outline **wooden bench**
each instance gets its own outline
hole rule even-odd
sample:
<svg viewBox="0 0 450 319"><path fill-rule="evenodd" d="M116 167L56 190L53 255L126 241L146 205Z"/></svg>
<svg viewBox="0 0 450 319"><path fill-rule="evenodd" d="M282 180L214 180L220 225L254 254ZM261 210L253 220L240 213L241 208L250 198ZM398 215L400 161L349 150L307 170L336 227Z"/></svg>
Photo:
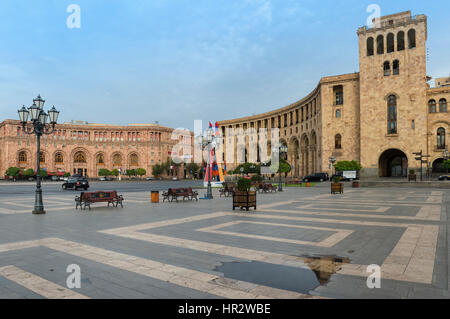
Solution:
<svg viewBox="0 0 450 319"><path fill-rule="evenodd" d="M233 193L236 188L237 187L235 183L229 182L225 182L223 183L224 187L218 190L221 198L223 194L225 197L229 197L232 196Z"/></svg>
<svg viewBox="0 0 450 319"><path fill-rule="evenodd" d="M198 192L192 190L192 188L180 188L174 189L170 188L167 192L162 193L163 199L163 203L166 199L171 202L174 200L178 203L178 197L182 197L184 202L186 198L191 201L195 198L197 202L198 200Z"/></svg>
<svg viewBox="0 0 450 319"><path fill-rule="evenodd" d="M260 182L258 186L258 191L261 193L275 192L277 191L277 187L276 187L269 183L270 184L268 184L261 182Z"/></svg>
<svg viewBox="0 0 450 319"><path fill-rule="evenodd" d="M76 196L75 200L76 204L76 210L80 205L80 208L86 210L86 207L89 207L89 210L91 210L91 203L104 202L108 203L108 208L111 203L115 208L120 204L123 209L123 196L117 194L117 191L98 191L96 192L81 192L80 196Z"/></svg>

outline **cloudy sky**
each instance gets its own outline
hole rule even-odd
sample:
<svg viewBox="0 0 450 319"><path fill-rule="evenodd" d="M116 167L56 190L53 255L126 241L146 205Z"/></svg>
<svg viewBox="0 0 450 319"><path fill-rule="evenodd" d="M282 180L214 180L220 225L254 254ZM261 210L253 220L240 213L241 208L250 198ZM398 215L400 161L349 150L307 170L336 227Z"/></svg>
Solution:
<svg viewBox="0 0 450 319"><path fill-rule="evenodd" d="M55 105L61 112L61 121L80 120L98 123L122 124L159 122L163 125L193 129L194 120L214 121L260 113L290 104L308 94L317 84L321 77L358 71L357 27L364 26L369 15L366 10L370 4L379 4L382 15L408 10L415 14L426 14L429 18L429 51L428 74L434 77L450 75L450 39L448 32L449 1L398 0L394 1L354 0L336 1L286 0L26 0L0 0L0 101L1 119L17 117L16 110L24 104L29 106L36 95L41 94L49 105ZM67 6L77 4L81 10L81 28L67 28Z"/></svg>

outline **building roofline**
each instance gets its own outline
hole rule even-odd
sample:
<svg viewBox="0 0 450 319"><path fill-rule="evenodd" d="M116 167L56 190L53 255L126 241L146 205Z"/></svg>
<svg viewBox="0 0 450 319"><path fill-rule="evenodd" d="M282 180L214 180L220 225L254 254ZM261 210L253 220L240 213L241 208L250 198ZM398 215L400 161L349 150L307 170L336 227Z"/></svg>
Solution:
<svg viewBox="0 0 450 319"><path fill-rule="evenodd" d="M312 97L320 92L321 85L335 82L339 82L359 79L359 72L353 73L331 76L321 78L317 86L308 95L301 99L287 106L275 109L275 110L255 115L233 119L228 120L218 121L218 124L223 126L238 122L245 122L264 119L290 110L295 108L299 106L304 103L308 102Z"/></svg>

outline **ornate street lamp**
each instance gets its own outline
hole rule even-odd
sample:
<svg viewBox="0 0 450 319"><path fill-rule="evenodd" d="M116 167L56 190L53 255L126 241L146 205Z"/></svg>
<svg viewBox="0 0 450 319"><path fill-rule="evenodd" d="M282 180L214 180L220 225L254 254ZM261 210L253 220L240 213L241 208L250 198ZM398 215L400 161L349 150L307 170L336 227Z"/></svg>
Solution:
<svg viewBox="0 0 450 319"><path fill-rule="evenodd" d="M37 150L36 154L37 160L37 171L35 198L35 202L33 214L45 214L44 205L43 205L41 184L40 169L40 139L42 135L53 134L58 119L59 113L54 106L46 113L43 109L45 101L39 96L33 100L33 105L26 109L24 105L19 111L18 109L19 119L24 132L30 135L35 134L37 139ZM50 123L46 122L50 119ZM30 121L27 120L30 116Z"/></svg>
<svg viewBox="0 0 450 319"><path fill-rule="evenodd" d="M215 147L216 142L222 138L220 137L215 137L212 128L208 128L205 133L205 137L201 136L198 137L201 142L202 148L205 149L203 150L208 149L208 156L209 156L207 164L208 183L207 186L207 193L205 196L206 199L213 199L211 181L211 153L212 151Z"/></svg>
<svg viewBox="0 0 450 319"><path fill-rule="evenodd" d="M288 147L286 145L282 144L279 148L279 184L278 191L281 192L283 191L282 184L282 177L281 160L281 153L286 153L288 151Z"/></svg>

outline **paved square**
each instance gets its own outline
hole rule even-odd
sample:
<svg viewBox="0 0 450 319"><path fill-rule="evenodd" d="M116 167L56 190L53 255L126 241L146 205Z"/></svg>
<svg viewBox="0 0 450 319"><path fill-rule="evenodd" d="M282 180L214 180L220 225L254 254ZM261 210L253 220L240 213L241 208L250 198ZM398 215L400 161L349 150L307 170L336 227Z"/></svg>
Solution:
<svg viewBox="0 0 450 319"><path fill-rule="evenodd" d="M322 298L449 298L448 225L447 213L450 206L448 190L379 188L345 189L344 195L330 195L328 183L312 188L287 188L283 193L258 195L258 210L248 212L231 210L231 198L216 197L211 201L150 204L150 192L122 192L125 198L124 209L96 204L91 211L75 210L73 191L44 197L47 214L40 216L31 215L33 200L32 194L3 198L0 204L0 298ZM381 265L381 289L369 289L366 284L368 265ZM70 289L66 283L68 277L67 266L77 264L81 270L81 288Z"/></svg>

